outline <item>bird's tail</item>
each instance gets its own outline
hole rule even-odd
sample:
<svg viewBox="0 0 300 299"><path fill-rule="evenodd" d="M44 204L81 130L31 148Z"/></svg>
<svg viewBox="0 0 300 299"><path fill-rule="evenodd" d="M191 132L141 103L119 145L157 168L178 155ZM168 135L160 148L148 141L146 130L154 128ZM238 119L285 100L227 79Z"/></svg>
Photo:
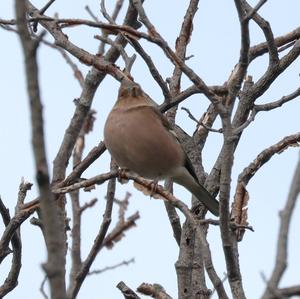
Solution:
<svg viewBox="0 0 300 299"><path fill-rule="evenodd" d="M197 199L203 203L210 212L216 216L219 216L219 203L210 193L187 172L185 173L187 174L179 177L175 177L173 178L174 182L175 182L183 186L191 192Z"/></svg>

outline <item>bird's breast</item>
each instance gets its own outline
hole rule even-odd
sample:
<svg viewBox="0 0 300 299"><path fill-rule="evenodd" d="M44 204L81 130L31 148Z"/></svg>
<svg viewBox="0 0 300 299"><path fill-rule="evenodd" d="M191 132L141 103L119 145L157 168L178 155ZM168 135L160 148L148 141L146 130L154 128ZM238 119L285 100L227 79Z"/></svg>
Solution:
<svg viewBox="0 0 300 299"><path fill-rule="evenodd" d="M120 167L127 168L149 179L165 178L179 166L183 165L184 158L184 154L180 146L170 132L159 122L153 114L146 115L137 111L113 111L109 115L104 128L104 140L107 148Z"/></svg>

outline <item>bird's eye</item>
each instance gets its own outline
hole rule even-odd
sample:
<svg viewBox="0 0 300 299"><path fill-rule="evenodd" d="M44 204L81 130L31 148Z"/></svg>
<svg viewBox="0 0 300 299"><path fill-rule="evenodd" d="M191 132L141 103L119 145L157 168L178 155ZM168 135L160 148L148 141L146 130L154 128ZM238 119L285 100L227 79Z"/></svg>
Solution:
<svg viewBox="0 0 300 299"><path fill-rule="evenodd" d="M141 88L137 85L135 86L133 86L131 91L131 95L135 97L137 97L141 95L142 95L142 93Z"/></svg>

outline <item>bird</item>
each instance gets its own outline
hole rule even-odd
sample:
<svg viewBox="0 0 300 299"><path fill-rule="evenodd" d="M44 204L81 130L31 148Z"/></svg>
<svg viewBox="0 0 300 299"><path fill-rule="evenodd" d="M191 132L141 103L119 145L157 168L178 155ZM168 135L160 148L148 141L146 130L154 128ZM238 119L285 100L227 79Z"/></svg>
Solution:
<svg viewBox="0 0 300 299"><path fill-rule="evenodd" d="M204 186L199 183L191 162L179 142L166 116L162 114L154 104L152 100L142 89L139 84L124 77L119 88L117 100L106 120L104 127L104 143L109 152L120 168L132 171L145 178L157 181L169 178L174 182L185 187L215 216L219 216L219 202L208 192Z"/></svg>

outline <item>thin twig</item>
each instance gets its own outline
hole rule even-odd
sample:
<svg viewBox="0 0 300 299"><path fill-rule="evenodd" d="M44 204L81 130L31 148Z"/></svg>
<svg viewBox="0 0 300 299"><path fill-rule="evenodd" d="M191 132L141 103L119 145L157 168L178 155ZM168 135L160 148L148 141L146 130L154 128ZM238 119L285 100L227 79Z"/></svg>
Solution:
<svg viewBox="0 0 300 299"><path fill-rule="evenodd" d="M196 117L191 113L189 109L185 107L181 107L181 110L185 110L183 111L187 112L189 118L195 122L196 122L197 125L199 125L199 122L197 118L196 120Z"/></svg>
<svg viewBox="0 0 300 299"><path fill-rule="evenodd" d="M88 5L87 6L86 4L85 9L91 17L95 22L99 22L99 20L94 13L93 13Z"/></svg>
<svg viewBox="0 0 300 299"><path fill-rule="evenodd" d="M78 179L79 179L82 173L95 161L105 152L106 148L103 142L100 142L98 145L91 149L87 156L77 165L75 167L73 170L64 181L64 184L68 184L72 183Z"/></svg>
<svg viewBox="0 0 300 299"><path fill-rule="evenodd" d="M115 4L115 6L114 10L112 14L112 18L115 22L121 10L124 3L124 0L117 0Z"/></svg>
<svg viewBox="0 0 300 299"><path fill-rule="evenodd" d="M42 9L41 8L39 12L42 16L46 11L55 1L56 0L49 0L48 4L47 2L46 4ZM33 25L33 32L37 32L37 30L38 22L34 22Z"/></svg>
<svg viewBox="0 0 300 299"><path fill-rule="evenodd" d="M49 0L49 2L41 9L40 10L40 14L44 14L49 7L56 1L54 0Z"/></svg>
<svg viewBox="0 0 300 299"><path fill-rule="evenodd" d="M86 202L82 207L81 205L80 212L81 213L82 213L87 209L92 207L97 203L98 199L96 198L93 199L88 202Z"/></svg>
<svg viewBox="0 0 300 299"><path fill-rule="evenodd" d="M116 48L120 53L125 63L125 69L126 69L128 73L130 73L132 66L136 58L136 56L134 53L130 58L127 54L125 50L121 45L116 43L107 37L96 35L94 37L99 40L112 46Z"/></svg>
<svg viewBox="0 0 300 299"><path fill-rule="evenodd" d="M251 113L247 120L241 125L237 128L233 130L233 135L238 135L252 123L255 119L257 112L257 110L255 106L254 106L252 110L251 109Z"/></svg>
<svg viewBox="0 0 300 299"><path fill-rule="evenodd" d="M125 260L117 264L110 266L106 266L105 268L97 270L90 271L88 274L89 275L102 274L104 272L111 270L113 270L120 267L126 265L124 266L128 266L130 264L135 262L135 260L136 259L132 258L129 260Z"/></svg>
<svg viewBox="0 0 300 299"><path fill-rule="evenodd" d="M180 108L185 111L186 111L189 117L190 118L194 121L196 122L198 127L202 126L208 131L217 133L221 133L223 132L222 128L218 129L214 129L208 126L203 122L202 121L198 121L193 115L188 108L182 107Z"/></svg>
<svg viewBox="0 0 300 299"><path fill-rule="evenodd" d="M232 221L231 220L230 225L231 229L234 230L241 228L250 230L250 231L254 232L254 230L252 226L246 225L241 225ZM202 219L204 220L199 220L199 222L201 225L205 225L209 224L211 225L218 226L220 225L220 221L215 219Z"/></svg>
<svg viewBox="0 0 300 299"><path fill-rule="evenodd" d="M118 242L125 236L124 233L136 225L136 219L137 221L140 217L140 216L138 212L136 212L125 220L126 219L121 218L118 222L115 227L104 239L100 249L105 246L106 247L110 249L113 247L116 242Z"/></svg>
<svg viewBox="0 0 300 299"><path fill-rule="evenodd" d="M246 17L247 19L251 19L255 13L257 13L260 8L268 1L266 0L260 0L253 9L249 12L248 13Z"/></svg>
<svg viewBox="0 0 300 299"><path fill-rule="evenodd" d="M65 60L66 62L71 68L73 72L74 76L78 81L81 87L83 88L84 84L84 78L81 71L78 67L72 60L66 52L66 51L52 43L47 41L44 39L42 39L41 42L46 45L52 48L57 50L62 56Z"/></svg>
<svg viewBox="0 0 300 299"><path fill-rule="evenodd" d="M114 24L115 22L112 17L108 14L105 6L105 0L101 0L100 4L101 10L101 12L104 17L109 23Z"/></svg>
<svg viewBox="0 0 300 299"><path fill-rule="evenodd" d="M40 291L42 295L44 298L45 299L49 299L49 298L46 292L45 291L45 285L47 281L48 277L47 279L47 276L45 276L41 283L40 287Z"/></svg>
<svg viewBox="0 0 300 299"><path fill-rule="evenodd" d="M131 39L129 35L128 39L130 40L130 43L136 51L144 60L147 65L150 72L153 78L157 83L160 87L164 96L166 102L169 103L171 98L171 96L168 87L166 83L163 79L161 75L155 65L150 55L147 54L145 50L136 39L132 38Z"/></svg>

